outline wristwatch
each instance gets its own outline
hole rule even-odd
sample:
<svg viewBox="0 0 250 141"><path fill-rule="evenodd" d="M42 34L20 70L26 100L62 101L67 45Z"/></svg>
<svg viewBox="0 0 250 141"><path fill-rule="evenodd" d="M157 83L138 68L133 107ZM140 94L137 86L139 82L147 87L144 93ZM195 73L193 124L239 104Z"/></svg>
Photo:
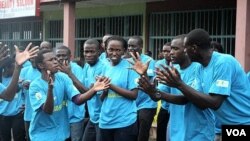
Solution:
<svg viewBox="0 0 250 141"><path fill-rule="evenodd" d="M161 99L162 94L161 93L157 88L156 91L155 96L157 99Z"/></svg>

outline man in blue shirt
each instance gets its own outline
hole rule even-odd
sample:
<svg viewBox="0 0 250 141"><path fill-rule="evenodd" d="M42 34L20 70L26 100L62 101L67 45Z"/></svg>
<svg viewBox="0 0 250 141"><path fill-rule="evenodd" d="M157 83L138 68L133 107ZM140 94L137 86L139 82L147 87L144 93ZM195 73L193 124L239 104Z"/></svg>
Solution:
<svg viewBox="0 0 250 141"><path fill-rule="evenodd" d="M41 77L33 81L30 86L29 92L30 96L30 100L33 111L30 127L29 134L30 132L30 139L33 141L63 141L68 138L70 134L68 114L66 106L68 100L72 100L75 104L79 105L81 104L98 91L105 89L109 87L109 80L106 78L98 78L96 82L91 89L89 89L85 94L81 94L74 85L72 81L66 73L58 72L59 64L55 55L51 50L41 50L38 54L35 61L38 68L41 73Z"/></svg>
<svg viewBox="0 0 250 141"><path fill-rule="evenodd" d="M210 141L214 139L214 115L210 109L204 109L206 110L201 109L195 105L184 96L178 89L166 86L162 86L164 82L159 83L159 90L156 89L154 85L153 86L144 73L139 80L139 85L149 94L152 99L160 99L171 103L169 106L170 116L168 130L168 139L172 141L191 141L189 140L196 141ZM174 38L171 42L171 53L170 51L171 58L171 62L175 64L174 67L180 72L180 76L186 84L195 89L201 90L199 84L196 80L197 71L201 67L200 64L194 62L192 63L190 59L186 53L185 49L183 45L185 35L179 35ZM140 62L141 61L137 61L133 68L139 73L140 67L137 67ZM166 65L161 68L168 68Z"/></svg>
<svg viewBox="0 0 250 141"><path fill-rule="evenodd" d="M197 78L202 87L202 92L197 91L186 84L182 80L177 70L173 68L167 69L166 67L166 71L162 71L156 72L160 80L165 82L169 85L178 89L193 103L198 107L202 109L210 108L213 109L217 120L223 125L250 125L250 112L249 114L250 106L250 83L243 69L238 61L232 56L227 54L223 54L215 52L211 49L210 42L211 40L208 33L202 29L194 29L187 34L184 41L185 49L187 53L193 62L199 62L202 66L198 73L200 73Z"/></svg>
<svg viewBox="0 0 250 141"><path fill-rule="evenodd" d="M60 47L56 47L55 51L59 64L59 70L65 73L72 79L73 83L80 92L83 93L87 91L87 90L81 83L81 81L83 78L82 68L75 63L70 60L71 56L71 52L69 48L65 46L58 46ZM85 108L85 104L79 105L75 105L70 99L67 106L69 115L71 134L70 132L71 137L71 141L80 141L82 140L83 132L84 126L83 128L84 122Z"/></svg>
<svg viewBox="0 0 250 141"><path fill-rule="evenodd" d="M96 81L95 78L101 75L103 67L104 69L104 65L103 61L101 61L99 57L100 53L100 46L99 42L95 39L89 39L84 43L83 48L83 55L86 62L85 66L84 71L83 73L87 75L83 78L83 83L87 88L91 88L92 84ZM97 93L87 101L87 105L89 113L89 120L86 127L84 131L83 140L84 141L101 141L100 132L99 125L98 127L99 122L99 118L102 104L99 93Z"/></svg>
<svg viewBox="0 0 250 141"><path fill-rule="evenodd" d="M149 133L153 120L154 117L156 113L157 103L154 101L144 92L140 90L138 92L138 96L136 100L138 115L138 126L139 130L138 137L138 141L145 141L149 139ZM147 72L147 74L150 78L151 79L154 77L155 73L154 74L155 61L150 57L144 54L142 54L143 42L142 38L138 36L132 36L134 37L130 37L128 41L128 50L129 52L135 54L133 53L138 52L140 56L142 62L145 63L149 61L150 61L149 66ZM131 57L130 60L132 59Z"/></svg>

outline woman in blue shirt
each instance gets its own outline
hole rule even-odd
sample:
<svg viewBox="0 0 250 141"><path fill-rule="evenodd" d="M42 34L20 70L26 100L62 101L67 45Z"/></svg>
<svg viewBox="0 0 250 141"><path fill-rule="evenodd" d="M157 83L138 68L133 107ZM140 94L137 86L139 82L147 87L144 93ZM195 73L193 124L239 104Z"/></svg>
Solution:
<svg viewBox="0 0 250 141"><path fill-rule="evenodd" d="M105 94L102 94L103 102L101 110L99 122L99 126L101 130L101 137L103 141L131 141L136 140L137 136L137 126L136 122L137 118L137 109L135 101L137 97L136 82L136 78L138 77L136 73L129 69L130 65L127 60L123 59L122 60L122 56L127 47L126 42L122 37L118 36L111 36L105 43L106 51L109 61L105 66L103 70L102 75L111 79L110 87Z"/></svg>

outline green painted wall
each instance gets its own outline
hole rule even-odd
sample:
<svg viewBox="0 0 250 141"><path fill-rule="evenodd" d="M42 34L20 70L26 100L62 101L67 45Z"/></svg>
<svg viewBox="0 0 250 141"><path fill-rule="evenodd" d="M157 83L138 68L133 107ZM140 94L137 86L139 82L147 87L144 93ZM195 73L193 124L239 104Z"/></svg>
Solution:
<svg viewBox="0 0 250 141"><path fill-rule="evenodd" d="M141 4L129 4L125 5L107 6L101 6L93 7L79 8L76 10L76 14L77 18L83 18L100 17L118 16L130 15L141 14L143 14L144 13L146 6L144 3L139 3Z"/></svg>

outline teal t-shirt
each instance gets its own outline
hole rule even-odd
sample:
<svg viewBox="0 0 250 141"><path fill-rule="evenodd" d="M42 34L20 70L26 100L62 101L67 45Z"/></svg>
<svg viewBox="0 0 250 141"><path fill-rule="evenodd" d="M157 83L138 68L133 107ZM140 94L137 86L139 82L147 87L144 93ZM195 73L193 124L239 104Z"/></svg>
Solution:
<svg viewBox="0 0 250 141"><path fill-rule="evenodd" d="M110 89L109 88L107 97L104 100L101 109L99 124L99 127L105 129L119 128L126 127L136 122L137 118L137 109L135 100L128 99L118 94ZM109 64L105 65L103 69L102 75L107 77L111 79L111 83L116 86L120 87L124 89L131 90L137 87L137 81L136 81L139 76L132 70L131 70L127 68L131 67L127 60L122 59L116 66L112 66Z"/></svg>
<svg viewBox="0 0 250 141"><path fill-rule="evenodd" d="M73 96L74 96L80 93L73 84L72 80L64 73L59 72L55 74L54 86L53 90L54 102L54 112L50 115L46 113L42 110L42 105L46 102L48 87L48 83L41 78L41 77L35 80L31 83L29 91L31 106L33 110L29 132L31 141L63 141L70 136L70 132L68 114L66 106L68 100L72 100Z"/></svg>
<svg viewBox="0 0 250 141"><path fill-rule="evenodd" d="M203 90L205 93L210 94L223 95L227 97L222 104L219 109L214 112L218 121L223 125L227 124L232 125L240 125L238 124L246 125L250 125L250 83L243 69L240 64L233 56L226 54L222 54L217 52L213 52L212 57L207 67L202 67L200 72ZM219 128L221 127L216 127Z"/></svg>
<svg viewBox="0 0 250 141"><path fill-rule="evenodd" d="M41 77L41 74L39 70L35 68L31 65L21 69L20 78L23 82L28 81L31 83L31 82L37 78ZM24 121L31 121L32 114L32 110L30 102L29 94L29 90L24 88L22 88L22 93L24 97L25 105L24 117Z"/></svg>
<svg viewBox="0 0 250 141"><path fill-rule="evenodd" d="M79 122L83 120L85 115L85 104L77 105L70 100L69 99L67 107L68 109L70 123L74 123ZM72 70L72 72L79 81L81 81L83 78L82 68L80 66L73 62L70 62L71 72Z"/></svg>
<svg viewBox="0 0 250 141"><path fill-rule="evenodd" d="M94 66L90 66L89 64L86 64L85 69L86 76L84 80L84 84L87 88L91 88L89 87L96 82L95 78L97 77L95 76L101 76L102 72L103 67L104 69L104 64L103 62L99 60ZM100 92L97 92L91 99L87 101L88 111L89 111L89 115L91 122L96 123L100 122L99 121L100 114L102 103L100 97Z"/></svg>
<svg viewBox="0 0 250 141"><path fill-rule="evenodd" d="M19 92L17 92L12 101L6 101L2 99L0 99L0 115L7 116L13 116L18 114L19 112L20 114L21 107L23 103L21 92L20 90ZM13 77L2 77L2 84L6 86L8 86L12 78Z"/></svg>

